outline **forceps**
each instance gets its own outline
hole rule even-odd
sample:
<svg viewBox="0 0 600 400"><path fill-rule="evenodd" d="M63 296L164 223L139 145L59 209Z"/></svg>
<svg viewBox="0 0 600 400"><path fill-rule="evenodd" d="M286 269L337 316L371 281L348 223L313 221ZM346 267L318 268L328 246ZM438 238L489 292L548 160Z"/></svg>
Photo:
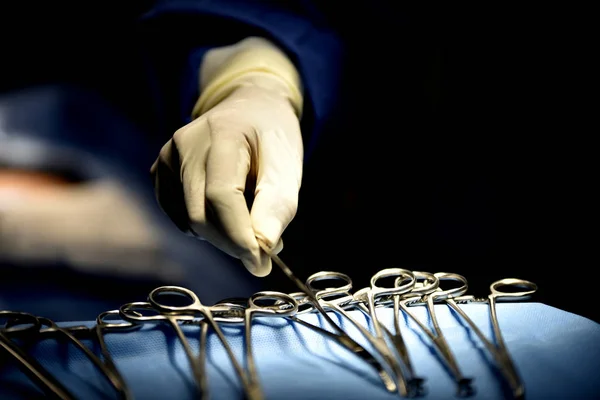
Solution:
<svg viewBox="0 0 600 400"><path fill-rule="evenodd" d="M409 391L407 382L403 372L402 366L390 350L384 338L380 334L373 335L347 312L345 308L351 303L357 300L351 295L339 298L333 301L327 300L333 297L338 297L350 289L352 285L350 278L346 275L341 273L329 271L323 271L311 275L307 280L306 286L315 293L315 296L324 308L332 309L340 314L356 327L363 336L383 359L395 378L398 392L401 396L406 397L409 395ZM397 269L387 269L379 272L376 281L385 277L391 277L396 276L406 279L407 277L410 285L414 284L414 277L410 271ZM391 288L381 288L374 285L375 290L368 295L373 300L376 295L385 295L399 292L406 289L397 287ZM319 289L315 287L315 283L326 280L338 280L345 281L346 285L335 287L330 287L323 289ZM380 329L377 322L375 323L376 329Z"/></svg>
<svg viewBox="0 0 600 400"><path fill-rule="evenodd" d="M85 326L76 326L63 328L76 337L90 338L98 343L108 374L107 377L119 395L122 400L131 400L133 397L124 379L115 364L104 339L104 333L107 331L130 331L141 328L141 325L123 321L112 321L108 318L119 317L119 310L112 310L101 313L97 318L94 326L89 328Z"/></svg>
<svg viewBox="0 0 600 400"><path fill-rule="evenodd" d="M112 310L101 313L97 318L95 327L93 329L94 340L95 339L99 345L105 363L112 372L112 376L111 380L121 395L124 400L131 400L133 397L124 379L115 364L104 339L104 335L106 331L130 331L142 327L138 324L134 324L127 322L115 322L117 321L110 322L109 318L113 317L120 316L119 310Z"/></svg>
<svg viewBox="0 0 600 400"><path fill-rule="evenodd" d="M423 331L433 343L434 347L448 368L457 385L457 395L462 397L474 395L474 389L471 384L472 379L464 377L453 353L443 334L438 322L434 306L436 301L447 301L452 298L461 296L467 291L468 287L466 279L461 275L449 273L436 273L435 276L439 281L448 280L461 282L462 286L446 290L443 290L439 287L430 293L424 295L421 293L409 293L403 296L398 305ZM422 301L426 305L433 329L429 327L422 322L413 314L408 306L409 304L413 305Z"/></svg>
<svg viewBox="0 0 600 400"><path fill-rule="evenodd" d="M26 375L48 396L55 399L66 400L76 400L75 396L40 364L37 360L24 351L15 343L11 340L10 336L15 335L22 335L27 336L39 333L42 326L41 321L35 316L31 314L22 312L0 311L0 319L8 322L4 327L0 326L0 348L15 360L19 369Z"/></svg>
<svg viewBox="0 0 600 400"><path fill-rule="evenodd" d="M249 387L252 393L251 399L260 399L264 398L258 376L252 345L252 321L255 316L272 317L290 317L295 315L298 311L298 303L294 298L287 294L274 291L262 291L254 294L244 303L235 299L230 299L224 300L216 304L216 306L228 306L232 308L231 318L224 316L215 316L216 321L232 324L243 323L245 331L245 348ZM243 310L243 319L235 315L235 310ZM263 304L269 302L274 304Z"/></svg>
<svg viewBox="0 0 600 400"><path fill-rule="evenodd" d="M251 398L256 399L260 399L264 398L260 385L252 348L251 334L252 320L254 316L267 316L282 317L294 315L298 310L298 304L295 299L286 294L272 291L263 291L252 295L248 301L248 306L245 311L245 336L248 377L250 388L253 392ZM270 300L277 302L283 302L285 306L277 305L259 305L260 302L268 301Z"/></svg>
<svg viewBox="0 0 600 400"><path fill-rule="evenodd" d="M524 280L512 278L507 278L493 282L490 286L490 293L487 299L476 299L471 296L458 297L454 299L447 299L446 301L469 325L483 343L494 359L502 375L507 382L515 399L523 399L525 396L525 389L522 381L511 358L501 333L495 307L496 301L505 298L514 298L527 299L537 291L537 285L532 282ZM476 325L458 305L457 303L468 303L471 302L487 302L489 306L490 316L495 343L486 338L482 332ZM510 292L499 290L503 287L509 287L526 289L518 292Z"/></svg>
<svg viewBox="0 0 600 400"><path fill-rule="evenodd" d="M38 317L42 325L42 329L38 332L42 335L62 336L84 353L85 355L112 385L122 399L129 399L130 395L122 377L114 364L102 337L101 330L109 324L102 320L95 326L98 328L89 328L85 326L65 327L60 327L53 321L47 318L42 317ZM104 362L97 357L89 348L76 338L77 332L92 333L93 338L97 340L100 345L104 358ZM105 312L98 317L106 318Z"/></svg>
<svg viewBox="0 0 600 400"><path fill-rule="evenodd" d="M130 323L137 325L159 323L168 323L174 330L181 344L188 359L194 378L199 390L203 396L208 397L208 385L205 374L203 361L196 358L186 337L179 325L179 322L186 322L195 320L193 316L183 316L172 313L162 313L155 309L153 305L148 302L131 302L121 306L119 310L119 314L121 318Z"/></svg>
<svg viewBox="0 0 600 400"><path fill-rule="evenodd" d="M42 339L46 336L61 337L79 349L93 365L97 368L113 387L121 399L129 399L131 398L124 381L113 362L111 357L101 336L101 329L108 324L103 321L96 325L98 329L80 325L81 326L61 327L53 321L44 317L35 317L39 322L39 327L37 331L30 330L28 335L22 339ZM104 357L104 361L97 357L92 350L91 350L76 337L83 335L96 339L100 345ZM23 324L18 318L8 322L7 326L13 326ZM102 313L99 318L103 318L106 313Z"/></svg>
<svg viewBox="0 0 600 400"><path fill-rule="evenodd" d="M415 378L414 370L405 344L401 334L400 321L400 300L401 296L395 295L393 298L393 315L394 333L391 333L392 342L396 350L405 364L409 372L410 376L412 376L417 386L418 394L422 394L422 390L421 386L424 381L422 378ZM433 274L427 272L417 271L413 271L415 278L415 285L411 291L412 294L421 295L435 291L439 286L439 279ZM402 283L399 277L394 284L401 285Z"/></svg>
<svg viewBox="0 0 600 400"><path fill-rule="evenodd" d="M390 298L396 298L401 295L413 290L417 282L417 278L414 272L404 269L398 268L390 268L379 271L371 277L370 286L355 292L354 297L358 301L351 303L369 316L373 324L376 337L385 342L384 333L391 339L395 349L399 356L407 373L407 382L410 396L413 397L423 394L423 384L424 380L415 376L412 366L408 356L408 351L402 337L399 328L393 335L389 330L379 319L376 312L376 303L380 303ZM385 288L377 285L378 281L390 277L396 277L393 288Z"/></svg>
<svg viewBox="0 0 600 400"><path fill-rule="evenodd" d="M312 313L317 311L308 298L302 291L288 294L298 303L298 310L295 314L284 317L316 332L323 335L328 338L333 340L357 356L375 369L378 375L389 392L395 392L397 388L394 382L379 361L367 350L353 339L346 335L331 332L319 326L310 323L297 317L299 315L307 313ZM232 312L230 317L224 318L215 316L215 321L227 323L244 323L243 317L245 308L247 304L247 300L242 298L231 298L219 301L216 305L224 305L239 309L241 313L236 317ZM277 302L276 304L282 307L286 307L285 303ZM345 293L349 299L350 293Z"/></svg>
<svg viewBox="0 0 600 400"><path fill-rule="evenodd" d="M385 325L378 320L372 322L379 324L383 330L390 339L395 349L402 361L407 371L408 377L408 382L415 396L421 396L425 394L423 386L424 379L416 376L407 348L401 333L400 322L400 312L399 305L400 299L403 293L397 293L388 298L377 299L376 306L381 305L388 305L391 299L394 307L393 316L394 331L389 330ZM417 271L411 271L415 279L414 284L410 290L411 295L421 295L433 292L439 287L439 279L432 273ZM373 289L368 287L355 292L354 297L359 300L364 299L368 291ZM367 315L377 315L371 312L362 302L357 302L356 306ZM396 279L395 284L398 287L403 287L407 285L405 278L400 276ZM381 278L374 276L372 279L376 281Z"/></svg>
<svg viewBox="0 0 600 400"><path fill-rule="evenodd" d="M231 311L226 307L205 307L194 292L186 288L175 286L162 286L151 291L148 297L149 302L140 302L125 304L119 310L121 317L127 321L134 323L145 323L168 322L176 333L190 363L193 375L204 399L208 397L208 385L204 360L194 356L192 349L178 322L195 322L196 317L201 317L200 324L209 324L214 330L228 355L236 373L240 378L244 391L250 400L251 392L246 377L223 333L213 316L213 312L226 312ZM177 295L187 298L190 304L183 306L167 305L160 301L160 296ZM140 315L140 311L153 311L156 315ZM202 348L200 354L205 354Z"/></svg>
<svg viewBox="0 0 600 400"><path fill-rule="evenodd" d="M336 324L323 307L317 298L314 292L295 276L291 270L278 256L270 251L270 250L260 239L258 242L261 248L269 255L272 260L282 271L288 279L290 279L311 302L317 311L318 311L331 327L340 333L345 335L345 332ZM350 289L352 284L350 278L346 276L350 284Z"/></svg>
<svg viewBox="0 0 600 400"><path fill-rule="evenodd" d="M336 324L323 307L320 300L316 297L315 293L311 290L301 281L296 277L288 266L275 254L270 252L270 250L263 242L259 241L259 244L264 251L269 255L272 260L283 272L300 290L304 294L314 307L321 315L330 326L331 328L335 330L340 337L351 338L346 334L343 329ZM397 388L400 394L407 392L401 385L388 381L385 385L388 390L393 387ZM350 289L352 285L350 278L346 275L345 275L350 284ZM349 301L351 301L352 296L348 295ZM360 324L358 329L364 329ZM385 375L380 377L385 380ZM344 292L338 290L338 294ZM369 331L364 331L368 335Z"/></svg>

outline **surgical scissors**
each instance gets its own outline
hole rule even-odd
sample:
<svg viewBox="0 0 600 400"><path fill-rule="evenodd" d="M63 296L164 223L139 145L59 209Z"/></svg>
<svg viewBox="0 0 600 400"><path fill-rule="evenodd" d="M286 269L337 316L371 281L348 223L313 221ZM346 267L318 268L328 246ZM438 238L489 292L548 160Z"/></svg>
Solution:
<svg viewBox="0 0 600 400"><path fill-rule="evenodd" d="M401 365L390 350L381 332L379 324L375 323L376 334L374 335L351 316L346 310L350 303L357 301L352 295L339 297L352 288L352 280L346 275L338 272L326 271L322 271L312 275L307 278L306 285L313 293L323 308L331 309L339 313L354 326L358 329L361 334L371 345L383 359L395 378L398 392L401 396L406 397L410 394L407 382ZM390 295L394 293L399 293L406 288L395 287L391 288L385 288L379 287L375 284L379 279L396 276L404 279L408 279L408 285L414 285L414 277L410 271L397 269L387 269L380 271L372 282L373 289L367 292L367 301L374 306L373 299L377 296ZM314 285L318 282L328 280L340 280L347 283L341 286L319 289Z"/></svg>
<svg viewBox="0 0 600 400"><path fill-rule="evenodd" d="M458 287L445 290L438 288L430 293L424 294L419 292L406 294L399 302L399 308L403 310L423 331L431 340L436 350L448 368L457 385L457 395L463 397L474 395L474 389L471 384L473 379L464 377L453 353L443 334L438 322L434 306L436 301L443 301L464 295L468 288L467 280L461 275L449 273L435 273L434 275L440 281L447 281L451 280L460 282L462 285ZM426 325L409 309L408 304L414 305L422 301L425 303L431 321L432 329Z"/></svg>
<svg viewBox="0 0 600 400"><path fill-rule="evenodd" d="M5 321L4 327L0 326L0 347L17 362L17 366L25 374L47 395L52 398L64 400L75 400L76 398L68 389L51 374L36 360L20 348L10 337L14 335L22 335L27 336L39 333L42 326L41 321L35 316L31 314L23 312L0 311L0 319Z"/></svg>
<svg viewBox="0 0 600 400"><path fill-rule="evenodd" d="M537 285L532 282L520 279L512 278L506 278L493 282L490 286L490 293L486 299L476 299L472 296L466 296L445 300L449 305L465 320L480 339L495 360L500 372L508 384L515 399L523 399L525 396L525 389L522 381L512 360L502 336L497 316L496 307L496 300L500 300L504 298L511 298L527 299L537 291ZM490 316L495 344L484 336L483 332L476 325L458 305L457 303L468 303L471 302L488 302L489 308ZM524 290L516 292L507 292L499 289L503 287L523 288Z"/></svg>

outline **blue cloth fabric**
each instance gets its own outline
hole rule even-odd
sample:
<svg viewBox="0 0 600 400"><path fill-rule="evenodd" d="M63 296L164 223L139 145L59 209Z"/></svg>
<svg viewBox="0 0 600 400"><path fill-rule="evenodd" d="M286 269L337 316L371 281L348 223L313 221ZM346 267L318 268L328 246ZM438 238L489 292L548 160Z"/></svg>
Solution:
<svg viewBox="0 0 600 400"><path fill-rule="evenodd" d="M502 303L497 305L499 322L505 341L526 388L526 399L597 399L600 393L600 346L600 325L583 317L539 303ZM252 342L259 375L267 399L395 399L399 395L386 392L374 371L339 345L300 325L281 318L258 317L252 327ZM138 331L105 334L105 338L116 363L137 399L191 399L195 397L194 385L187 360L171 329L167 325L147 326ZM475 399L502 399L505 394L493 363L476 336L445 305L437 305L436 310L440 325L465 376L473 378L476 390ZM85 399L110 398L112 391L83 356L71 347L66 349L49 339L33 348L32 353L74 392ZM455 385L433 351L427 338L414 323L406 319L401 328L417 374L426 379L427 399L442 399L455 398ZM240 384L216 335L209 332L207 373L212 399L229 399L242 398ZM7 363L1 369L0 399L17 399L31 398L34 392L21 373ZM486 303L461 306L487 336L491 337L488 309ZM223 326L226 337L243 366L243 327ZM198 345L198 328L189 326L184 329L196 352ZM352 325L340 319L343 328L361 344L367 344ZM326 324L319 315L305 313L301 318L326 328ZM393 310L380 309L380 318L391 328ZM368 319L358 311L351 311L352 316L369 328ZM415 311L422 321L428 322L425 307L414 307Z"/></svg>

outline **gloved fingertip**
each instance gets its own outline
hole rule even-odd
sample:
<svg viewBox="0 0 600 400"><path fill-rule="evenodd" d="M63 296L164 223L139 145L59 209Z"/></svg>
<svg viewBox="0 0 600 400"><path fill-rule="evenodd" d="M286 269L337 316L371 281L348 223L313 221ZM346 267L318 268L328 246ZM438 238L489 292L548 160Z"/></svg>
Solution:
<svg viewBox="0 0 600 400"><path fill-rule="evenodd" d="M265 277L269 275L271 273L272 269L272 262L271 257L267 254L262 253L264 254L261 254L261 261L260 268L256 271L255 271L254 275L258 277Z"/></svg>
<svg viewBox="0 0 600 400"><path fill-rule="evenodd" d="M257 277L264 277L270 274L272 270L272 265L270 257L266 254L262 253L260 259L260 260L257 264L256 260L251 260L248 258L241 258L242 262L248 271L253 275Z"/></svg>
<svg viewBox="0 0 600 400"><path fill-rule="evenodd" d="M269 235L264 233L265 229L257 230L255 226L255 235L261 249L265 252L274 254L278 254L283 248L283 242L281 238L273 234ZM266 231L279 232L279 229L271 229Z"/></svg>
<svg viewBox="0 0 600 400"><path fill-rule="evenodd" d="M275 246L272 250L272 254L278 254L282 251L284 246L283 242L284 241L280 238Z"/></svg>

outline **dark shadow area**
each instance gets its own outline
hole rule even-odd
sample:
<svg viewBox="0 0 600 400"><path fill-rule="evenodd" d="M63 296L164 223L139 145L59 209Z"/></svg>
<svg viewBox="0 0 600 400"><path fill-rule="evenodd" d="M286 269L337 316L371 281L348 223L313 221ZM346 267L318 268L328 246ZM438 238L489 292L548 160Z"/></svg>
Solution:
<svg viewBox="0 0 600 400"><path fill-rule="evenodd" d="M69 320L74 321L92 321L101 313L108 310L118 309L121 305L133 301L145 301L150 291L157 287L165 284L165 282L151 279L127 278L121 276L117 279L101 274L79 272L60 265L51 266L45 265L40 267L30 266L26 268L21 265L17 266L12 266L0 263L3 278L0 282L0 290L5 301L9 301L14 304L19 304L21 309L12 311L22 311L59 321ZM180 282L171 282L176 285Z"/></svg>
<svg viewBox="0 0 600 400"><path fill-rule="evenodd" d="M424 8L377 0L366 3L345 3L343 8L324 2L295 1L294 12L314 18L315 24L331 26L345 42L344 83L335 115L329 119L318 147L306 164L298 214L284 235L285 248L281 255L302 280L318 270L339 270L352 276L356 288L367 286L370 276L383 267L404 267L417 270L458 272L468 278L472 294L485 296L492 281L511 276L537 282L540 291L531 299L600 321L591 291L580 293L574 285L598 263L586 253L592 244L585 227L591 224L591 181L587 145L572 138L575 128L571 112L575 99L565 89L575 69L554 37L560 26L548 26L524 10L501 10L479 4L477 9L454 8L450 5ZM3 37L13 37L16 31L39 33L6 43L1 70L0 87L3 91L61 81L95 87L142 128L151 131L149 147L157 152L170 135L157 139L155 120L147 115L154 105L137 100L150 97L151 89L144 86L139 73L133 22L153 2L103 3L102 7L80 6L65 2L41 7L35 15L26 14L28 1L17 12L0 12ZM277 269L263 284L272 290L297 291ZM16 25L17 17L26 15L27 25Z"/></svg>
<svg viewBox="0 0 600 400"><path fill-rule="evenodd" d="M345 75L345 100L319 148L306 167L298 215L284 235L286 246L281 255L302 279L319 270L344 271L354 278L356 287L366 287L369 277L380 268L405 267L417 270L458 272L468 278L472 294L486 295L491 282L509 276L537 282L539 290L531 299L600 321L590 290L567 297L565 290L570 286L566 270L592 271L595 256L590 256L591 190L592 171L585 143L566 133L578 129L574 109L584 100L566 89L576 70L575 58L569 55L555 38L562 29L531 17L525 10L499 10L484 6L470 10L447 7L423 9L377 1L368 4L346 5L343 14L332 7L324 13L339 28L349 44ZM282 279L282 274L274 273L274 280Z"/></svg>

